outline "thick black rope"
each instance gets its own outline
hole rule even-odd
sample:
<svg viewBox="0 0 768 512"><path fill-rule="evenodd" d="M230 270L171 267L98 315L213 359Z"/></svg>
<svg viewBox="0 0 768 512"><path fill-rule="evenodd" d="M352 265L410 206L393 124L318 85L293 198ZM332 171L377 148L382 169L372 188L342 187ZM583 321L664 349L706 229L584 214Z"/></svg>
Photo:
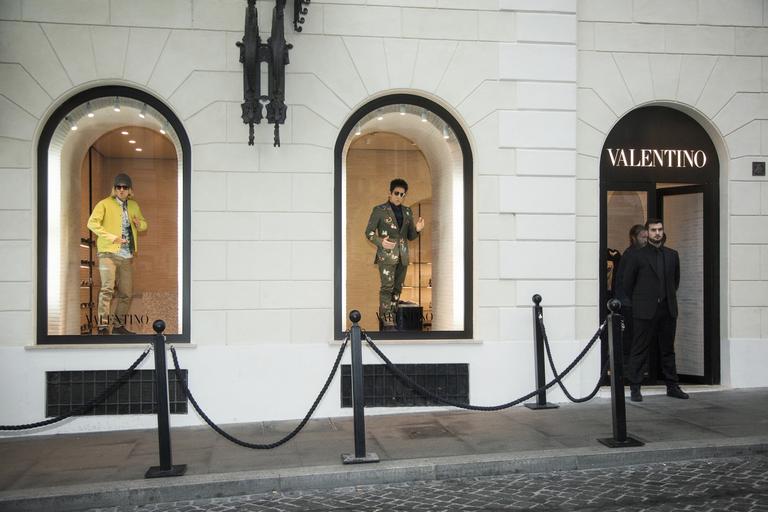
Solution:
<svg viewBox="0 0 768 512"><path fill-rule="evenodd" d="M562 379L557 379L558 385L569 400L575 403L583 403L592 399L598 392L601 386L602 379L607 373L609 365L609 360L605 360L596 384L592 391L587 395L581 398L576 398L571 395L562 381ZM551 370L554 375L558 375L554 362L542 315L538 315L537 320L541 330L547 356ZM599 327L595 335L595 338L599 337L607 323L607 319Z"/></svg>
<svg viewBox="0 0 768 512"><path fill-rule="evenodd" d="M554 379L543 386L513 401L498 405L492 406L479 406L466 403L457 402L437 395L428 390L403 373L396 365L389 360L386 356L375 344L367 334L364 334L369 345L384 362L387 369L389 371L405 385L420 394L424 397L440 403L468 410L479 411L496 411L505 409L519 404L535 396L539 393L555 385L558 381L566 376L581 360L587 353L599 337L599 330L582 351L570 365L559 375L555 375Z"/></svg>
<svg viewBox="0 0 768 512"><path fill-rule="evenodd" d="M273 449L287 442L299 433L309 420L328 388L336 373L339 366L348 341L348 336L343 342L328 378L308 412L296 428L284 437L272 443L265 444L251 443L238 439L225 431L211 420L203 411L191 393L183 376L180 368L176 352L173 346L170 348L178 381L182 386L184 392L197 412L212 429L228 440L242 447L253 449Z"/></svg>
<svg viewBox="0 0 768 512"><path fill-rule="evenodd" d="M0 425L0 430L14 431L38 428L62 421L70 417L84 415L91 411L94 407L106 400L106 398L115 392L126 383L135 372L140 363L144 360L152 348L148 347L130 367L121 374L119 378L108 387L99 395L87 403L77 408L59 416L35 423L16 425Z"/></svg>

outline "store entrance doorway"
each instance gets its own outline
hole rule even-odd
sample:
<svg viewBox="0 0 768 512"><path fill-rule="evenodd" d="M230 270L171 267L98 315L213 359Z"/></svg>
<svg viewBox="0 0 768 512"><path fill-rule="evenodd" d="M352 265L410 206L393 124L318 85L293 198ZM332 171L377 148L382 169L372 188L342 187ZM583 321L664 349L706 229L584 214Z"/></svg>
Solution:
<svg viewBox="0 0 768 512"><path fill-rule="evenodd" d="M718 163L714 146L701 126L684 113L666 107L645 107L629 114L618 123L606 140L601 159L600 299L601 321L607 314L606 302L615 296L616 276L629 243L629 231L635 224L644 224L648 218L663 218L667 238L665 244L679 252L681 277L677 297L679 311L675 341L676 363L680 382L688 384L714 384L720 381L718 278ZM657 344L651 344L645 385L662 384ZM631 335L624 339L625 362L631 346ZM607 342L603 339L603 357L608 358Z"/></svg>

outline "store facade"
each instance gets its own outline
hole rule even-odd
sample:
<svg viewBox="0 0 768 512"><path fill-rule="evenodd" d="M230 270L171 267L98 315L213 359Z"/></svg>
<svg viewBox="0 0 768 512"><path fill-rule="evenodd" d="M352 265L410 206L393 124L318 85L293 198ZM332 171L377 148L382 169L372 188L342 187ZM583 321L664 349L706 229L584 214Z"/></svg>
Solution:
<svg viewBox="0 0 768 512"><path fill-rule="evenodd" d="M624 251L627 227L657 213L668 223L669 244L683 256L684 323L678 334L678 361L686 385L767 386L758 363L768 357L768 181L768 6L763 1L497 0L370 5L312 1L300 33L286 23L286 37L293 46L286 72L287 121L274 148L272 126L256 125L253 147L241 118L243 75L236 44L242 37L245 2L176 0L171 2L17 2L0 8L0 184L0 424L23 423L43 418L55 393L65 407L61 380L126 368L144 348L147 338L98 334L93 315L99 286L93 238L84 227L95 202L109 194L113 174L127 171L150 228L139 239L130 319L133 331L146 336L152 320L165 318L198 402L219 423L302 417L333 361L351 308L363 311L363 324L396 363L467 367L464 384L472 403L497 404L527 393L533 387L531 295L540 293L558 366L570 363L602 321L610 291L608 249ZM420 320L408 330L385 334L376 318L380 279L364 227L372 208L387 200L389 181L401 176L410 183L405 203L426 220L425 230L409 246L411 255L402 294ZM56 432L152 427L152 415L107 412L58 426ZM567 378L574 395L592 388L600 369L598 349ZM315 415L348 415L339 376ZM270 31L271 3L257 1L263 35ZM173 425L201 424L194 412L173 414ZM401 412L414 408L374 407L372 413ZM380 364L374 353L364 352L365 364Z"/></svg>

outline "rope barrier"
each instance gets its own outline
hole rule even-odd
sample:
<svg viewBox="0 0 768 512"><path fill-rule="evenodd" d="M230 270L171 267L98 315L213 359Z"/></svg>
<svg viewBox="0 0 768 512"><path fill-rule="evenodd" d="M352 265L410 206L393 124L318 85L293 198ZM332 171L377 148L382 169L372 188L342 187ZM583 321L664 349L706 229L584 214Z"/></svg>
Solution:
<svg viewBox="0 0 768 512"><path fill-rule="evenodd" d="M62 415L42 421L34 423L15 425L0 425L0 430L13 431L38 428L62 421L73 416L85 415L125 384L135 372L140 363L146 358L151 349L151 346L146 349L132 365L120 375L120 377L95 398L80 407Z"/></svg>
<svg viewBox="0 0 768 512"><path fill-rule="evenodd" d="M587 395L581 398L576 398L571 395L560 377L556 379L560 388L568 399L575 403L583 403L592 399L598 393L603 378L607 373L609 365L609 360L606 360L601 370L597 383L591 392ZM538 315L537 320L540 326L548 360L553 375L557 376L558 374L555 366L542 315ZM606 319L599 327L594 336L595 341L599 337L607 324Z"/></svg>
<svg viewBox="0 0 768 512"><path fill-rule="evenodd" d="M272 449L284 444L297 435L303 428L309 420L326 392L338 369L344 352L346 348L349 337L347 336L344 340L341 346L338 354L331 371L324 385L308 412L295 429L282 438L272 443L264 444L246 442L239 439L225 431L210 419L201 408L191 393L181 371L175 347L171 346L170 348L178 381L179 381L185 394L189 399L196 411L211 428L226 439L242 447L253 449Z"/></svg>
<svg viewBox="0 0 768 512"><path fill-rule="evenodd" d="M458 402L438 396L425 388L406 375L393 363L386 356L375 344L371 338L364 332L364 337L371 348L384 362L387 369L404 384L420 394L426 398L433 400L437 402L467 410L480 411L496 411L505 409L519 404L535 396L539 393L553 386L573 369L589 351L599 337L602 327L601 326L586 346L569 366L559 375L555 374L555 378L543 386L513 401L498 405L492 406L480 406Z"/></svg>

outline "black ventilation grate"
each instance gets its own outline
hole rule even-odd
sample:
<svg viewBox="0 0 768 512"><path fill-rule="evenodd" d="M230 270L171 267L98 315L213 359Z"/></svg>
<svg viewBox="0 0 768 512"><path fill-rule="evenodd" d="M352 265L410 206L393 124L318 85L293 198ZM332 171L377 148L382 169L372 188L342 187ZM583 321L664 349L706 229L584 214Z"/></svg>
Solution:
<svg viewBox="0 0 768 512"><path fill-rule="evenodd" d="M469 364L398 364L398 368L414 381L438 396L455 401L466 403L469 401ZM444 405L425 398L405 385L388 371L384 365L363 365L364 406L375 407L423 406ZM341 396L341 407L352 407L351 372L351 365L342 365Z"/></svg>
<svg viewBox="0 0 768 512"><path fill-rule="evenodd" d="M46 372L46 417L55 417L69 412L87 403L97 396L120 377L124 370L92 370L88 371L56 371ZM155 396L154 370L138 370L128 381L102 403L96 406L88 415L155 414ZM189 407L181 386L176 377L175 371L168 370L169 401L170 414L186 414ZM187 379L187 370L182 370L183 377Z"/></svg>

